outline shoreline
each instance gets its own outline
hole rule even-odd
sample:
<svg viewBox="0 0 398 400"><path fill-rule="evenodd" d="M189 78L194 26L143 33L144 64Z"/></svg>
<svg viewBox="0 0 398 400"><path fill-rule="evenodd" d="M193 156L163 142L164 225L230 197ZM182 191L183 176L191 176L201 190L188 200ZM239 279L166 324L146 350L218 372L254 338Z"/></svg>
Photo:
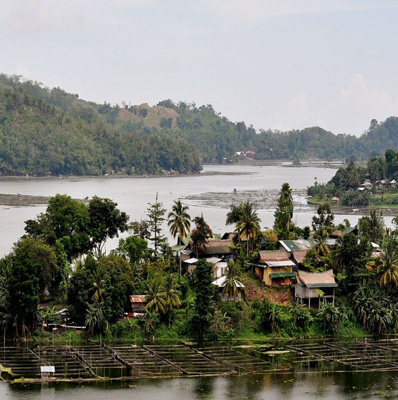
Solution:
<svg viewBox="0 0 398 400"><path fill-rule="evenodd" d="M235 171L231 172L215 171L209 171L194 173L172 173L131 175L125 174L88 175L68 175L54 176L50 175L46 176L24 175L0 175L0 181L15 180L57 180L68 179L72 180L87 179L123 179L164 178L190 177L220 175L251 175L254 173ZM273 166L288 167L305 168L309 167L318 168L338 168L337 164L323 160L303 160L300 165L292 165L291 160L255 160L251 161L247 160L243 160L236 163L224 164L207 163L202 165L207 167L234 166Z"/></svg>

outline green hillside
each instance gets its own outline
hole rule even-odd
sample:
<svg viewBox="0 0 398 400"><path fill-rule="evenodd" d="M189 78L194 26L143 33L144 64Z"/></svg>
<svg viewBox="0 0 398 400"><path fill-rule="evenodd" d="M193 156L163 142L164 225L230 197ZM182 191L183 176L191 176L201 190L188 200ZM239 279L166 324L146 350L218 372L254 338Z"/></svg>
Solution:
<svg viewBox="0 0 398 400"><path fill-rule="evenodd" d="M117 173L158 173L162 170L174 170L181 173L193 173L201 170L198 154L186 140L155 135L150 132L139 132L125 127L121 129L108 121L109 113L106 118L99 112L100 106L80 100L75 96L58 89L49 90L31 82L22 83L18 78L11 78L1 75L0 83L0 173L4 175L93 175Z"/></svg>
<svg viewBox="0 0 398 400"><path fill-rule="evenodd" d="M342 134L336 135L321 128L314 127L286 132L262 130L258 133L253 127L247 127L243 121L235 123L217 113L211 105L198 106L181 102L177 104L168 99L151 108L148 104L130 106L125 104L113 106L108 103L98 104L81 100L78 95L68 93L59 88L50 89L31 81L23 81L20 77L0 75L0 175L94 175L118 173L137 174L147 173L156 174L164 170L172 170L182 173L194 173L200 171L201 163L233 161L237 159L235 152L250 150L254 152L254 159L271 160L314 157L322 158L363 159L384 154L387 148L398 149L398 118L392 117L381 123L373 120L368 130L359 138Z"/></svg>

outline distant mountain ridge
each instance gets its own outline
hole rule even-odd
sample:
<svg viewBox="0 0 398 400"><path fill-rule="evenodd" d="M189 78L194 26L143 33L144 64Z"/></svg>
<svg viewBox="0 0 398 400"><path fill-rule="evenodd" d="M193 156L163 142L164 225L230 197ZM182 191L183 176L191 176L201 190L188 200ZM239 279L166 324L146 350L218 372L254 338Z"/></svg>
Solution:
<svg viewBox="0 0 398 400"><path fill-rule="evenodd" d="M257 133L253 127L247 127L244 122L232 122L215 111L211 105L198 106L181 102L177 104L169 100L165 100L152 107L147 104L113 106L108 103L100 104L79 99L78 95L68 93L59 88L48 89L33 81L24 81L19 77L0 74L0 175L95 175L116 173L139 174L147 173L156 174L165 171L183 173L195 173L200 171L202 162L229 162L237 159L236 152L252 150L255 159L266 160L316 157L324 159L333 158L350 159L367 158L384 154L387 148L398 149L398 118L392 116L382 123L372 120L369 129L359 138L349 135L337 135L318 127L314 127L286 132L263 130Z"/></svg>

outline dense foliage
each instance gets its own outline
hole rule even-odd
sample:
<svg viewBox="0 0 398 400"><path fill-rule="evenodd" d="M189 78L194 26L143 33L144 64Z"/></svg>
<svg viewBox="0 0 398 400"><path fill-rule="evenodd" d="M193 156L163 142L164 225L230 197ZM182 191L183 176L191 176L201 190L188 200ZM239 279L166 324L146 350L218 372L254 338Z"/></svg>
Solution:
<svg viewBox="0 0 398 400"><path fill-rule="evenodd" d="M59 88L48 89L38 82L24 81L19 76L0 75L0 175L94 175L120 173L135 174L169 172L189 173L201 171L201 162L226 162L235 161L245 156L236 153L250 151L250 156L260 160L293 159L297 164L299 159L307 157L353 159L379 156L389 148L398 148L398 118L392 117L381 123L373 120L368 130L359 138L343 134L336 135L321 128L315 127L287 132L256 130L251 126L247 127L244 122L233 123L215 111L211 105L198 106L181 102L177 104L168 99L153 107L143 104L139 106L100 104L81 100L77 94L70 94ZM383 174L383 166L375 166L375 174Z"/></svg>
<svg viewBox="0 0 398 400"><path fill-rule="evenodd" d="M130 126L119 127L109 120L109 115L103 115L101 106L79 100L77 95L69 94L58 88L50 90L37 83L21 81L19 77L8 77L0 74L0 173L4 175L95 175L117 173L158 173L162 170L172 170L183 173L197 172L201 169L197 152L184 139L157 135L152 132L139 131ZM111 113L117 115L117 108L111 108Z"/></svg>

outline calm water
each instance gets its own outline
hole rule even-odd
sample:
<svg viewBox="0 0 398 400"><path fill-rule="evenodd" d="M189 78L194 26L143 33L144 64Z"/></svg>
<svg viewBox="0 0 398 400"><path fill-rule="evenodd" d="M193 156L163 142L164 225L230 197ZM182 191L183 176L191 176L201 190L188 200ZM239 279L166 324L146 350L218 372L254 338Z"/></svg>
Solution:
<svg viewBox="0 0 398 400"><path fill-rule="evenodd" d="M67 399L102 400L109 399L170 400L209 399L221 400L227 399L258 400L262 399L279 400L296 400L319 399L337 400L350 399L373 399L390 398L394 399L398 397L397 383L398 373L336 373L331 375L314 373L279 374L275 375L270 374L264 375L218 377L214 378L196 378L153 380L143 380L127 383L73 385L69 384L57 384L52 386L30 385L18 385L0 384L0 399Z"/></svg>
<svg viewBox="0 0 398 400"><path fill-rule="evenodd" d="M58 193L67 194L75 198L83 198L96 195L110 198L117 202L120 209L128 213L131 220L145 219L148 202L155 202L156 191L166 210L170 211L173 201L178 198L183 198L190 195L212 192L220 192L231 193L235 188L239 191L280 189L282 183L288 182L293 189L303 189L313 184L316 176L319 183L327 182L335 173L335 169L315 168L290 168L275 166L234 166L205 166L204 171L217 171L223 173L244 172L248 175L218 175L185 177L131 178L97 178L83 179L7 180L0 180L0 193L14 194L51 196ZM8 253L14 243L24 232L24 221L44 211L46 207L10 207L0 206L0 255ZM192 217L203 214L215 233L222 233L226 231L225 218L229 204L221 202L218 207L200 207L190 204L190 212ZM312 210L295 213L294 221L301 226L310 225L313 214ZM262 221L262 227L273 226L273 210L259 210L259 214ZM345 217L355 223L358 217L340 215L335 218L336 222L341 222ZM116 240L107 243L107 250L115 246Z"/></svg>

